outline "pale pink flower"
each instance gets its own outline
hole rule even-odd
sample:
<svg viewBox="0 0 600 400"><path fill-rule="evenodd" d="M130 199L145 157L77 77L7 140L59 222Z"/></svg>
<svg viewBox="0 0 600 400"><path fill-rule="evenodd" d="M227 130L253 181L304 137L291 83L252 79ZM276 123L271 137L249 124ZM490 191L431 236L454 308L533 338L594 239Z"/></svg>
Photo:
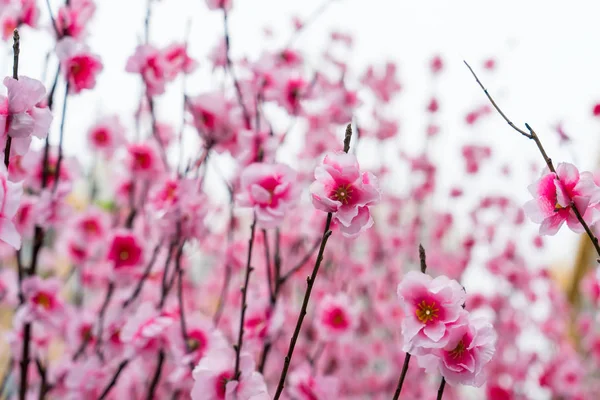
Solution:
<svg viewBox="0 0 600 400"><path fill-rule="evenodd" d="M486 378L483 372L484 366L490 362L494 354L497 336L491 324L484 319L478 318L473 318L469 316L467 324L454 326L450 331L448 343L442 348L429 349L425 355L417 355L419 365L425 368L427 372L434 373L439 371L449 384L453 385L460 384L479 387L484 383Z"/></svg>
<svg viewBox="0 0 600 400"><path fill-rule="evenodd" d="M578 169L573 165L568 163L559 163L556 169L556 174L551 172L544 172L541 178L532 184L528 188L534 199L527 202L524 206L525 213L533 222L541 224L539 230L540 235L555 235L566 220L568 227L575 232L580 233L584 231L571 207L571 202L575 205L588 225L594 224L598 217L598 213L593 206L600 202L600 189L594 182L592 174L588 172L579 173Z"/></svg>
<svg viewBox="0 0 600 400"><path fill-rule="evenodd" d="M235 354L231 348L224 348L212 352L204 357L194 369L193 373L194 383L191 393L192 400L266 400L270 399L263 376L255 370L254 360L250 354L244 352L240 356L240 373L239 381L234 380Z"/></svg>
<svg viewBox="0 0 600 400"><path fill-rule="evenodd" d="M119 270L133 268L139 266L143 260L143 249L137 236L130 232L124 230L115 232L108 250L107 259L112 262L115 270Z"/></svg>
<svg viewBox="0 0 600 400"><path fill-rule="evenodd" d="M41 320L56 325L60 319L64 316L64 304L62 300L59 296L59 291L62 283L56 278L44 280L37 276L32 276L23 280L22 286L22 290L25 301L26 307L25 319L30 322L34 320Z"/></svg>
<svg viewBox="0 0 600 400"><path fill-rule="evenodd" d="M222 9L229 10L230 10L233 4L233 0L206 0L206 3L209 9L214 10Z"/></svg>
<svg viewBox="0 0 600 400"><path fill-rule="evenodd" d="M169 79L173 79L180 73L188 74L193 72L199 64L188 55L186 44L174 43L163 50L164 56L169 66L167 73Z"/></svg>
<svg viewBox="0 0 600 400"><path fill-rule="evenodd" d="M134 143L127 146L128 156L127 162L131 173L135 176L143 178L149 178L161 170L162 162L155 146L148 143Z"/></svg>
<svg viewBox="0 0 600 400"><path fill-rule="evenodd" d="M167 72L169 68L169 64L164 55L161 51L154 47L149 45L142 45L137 47L134 54L128 59L126 67L126 72L136 73L140 74L145 84L148 95L152 96L162 94L165 90L166 78Z"/></svg>
<svg viewBox="0 0 600 400"><path fill-rule="evenodd" d="M70 37L65 37L58 42L56 48L56 53L61 64L61 70L65 73L69 88L69 93L79 93L85 89L93 89L96 84L96 76L102 71L103 67L99 57L91 53L87 45Z"/></svg>
<svg viewBox="0 0 600 400"><path fill-rule="evenodd" d="M321 164L315 170L315 181L310 185L310 190L314 207L322 211L334 213L334 218L339 222L339 226L344 236L354 237L374 224L370 213L369 206L374 205L380 201L381 196L376 177L367 171L361 174L357 158L352 154L348 154L340 151L328 153Z"/></svg>
<svg viewBox="0 0 600 400"><path fill-rule="evenodd" d="M125 142L125 129L116 115L103 118L90 128L88 132L88 142L91 148L103 154L105 157L110 158L116 149Z"/></svg>
<svg viewBox="0 0 600 400"><path fill-rule="evenodd" d="M160 313L151 302L145 302L139 306L135 314L127 320L120 333L120 340L124 343L131 346L129 351L134 351L134 349L141 349L151 351L155 350L162 345L164 339L166 340L169 329L176 321L171 315Z"/></svg>
<svg viewBox="0 0 600 400"><path fill-rule="evenodd" d="M237 204L242 207L252 207L256 215L257 221L263 228L273 228L281 224L287 212L296 202L299 196L299 188L296 181L297 177L296 172L286 165L279 164L254 163L245 168L240 177L241 183L241 192L236 197Z"/></svg>
<svg viewBox="0 0 600 400"><path fill-rule="evenodd" d="M8 91L8 99L0 99L0 129L2 129L2 148L7 135L13 138L12 143L12 149L16 154L23 155L28 151L31 140L31 136L35 136L39 138L46 138L52 119L52 115L49 109L41 104L46 98L46 91L44 86L40 81L30 78L21 75L18 80L11 77L6 77L3 82Z"/></svg>
<svg viewBox="0 0 600 400"><path fill-rule="evenodd" d="M340 382L338 378L334 376L313 375L310 365L304 365L290 372L286 389L293 398L299 400L327 400L340 398L339 390L340 388Z"/></svg>
<svg viewBox="0 0 600 400"><path fill-rule="evenodd" d="M327 294L319 303L316 312L316 317L315 326L321 337L326 340L337 340L351 333L357 327L358 321L355 309L351 303L350 297L343 293L339 293L336 295Z"/></svg>
<svg viewBox="0 0 600 400"><path fill-rule="evenodd" d="M439 276L434 279L430 276L420 272L410 271L403 278L397 289L397 293L406 317L402 321L402 333L404 340L404 351L409 352L423 348L442 348L447 345L451 337L451 331L454 325L462 323L459 319L464 316L465 312L462 307L466 297L465 292L459 283L444 276Z"/></svg>
<svg viewBox="0 0 600 400"><path fill-rule="evenodd" d="M13 219L17 213L23 191L22 184L21 182L15 183L8 180L8 175L4 163L0 167L0 240L10 245L16 249L20 249L21 243L21 237L15 226Z"/></svg>
<svg viewBox="0 0 600 400"><path fill-rule="evenodd" d="M232 139L235 131L231 125L230 111L231 105L221 92L208 92L186 99L186 107L192 116L194 126L205 142L205 146L211 146L215 144L226 142Z"/></svg>
<svg viewBox="0 0 600 400"><path fill-rule="evenodd" d="M94 1L90 0L71 0L68 4L60 8L56 20L57 29L60 33L60 36L67 36L80 39L84 36L86 28L96 9L96 5Z"/></svg>

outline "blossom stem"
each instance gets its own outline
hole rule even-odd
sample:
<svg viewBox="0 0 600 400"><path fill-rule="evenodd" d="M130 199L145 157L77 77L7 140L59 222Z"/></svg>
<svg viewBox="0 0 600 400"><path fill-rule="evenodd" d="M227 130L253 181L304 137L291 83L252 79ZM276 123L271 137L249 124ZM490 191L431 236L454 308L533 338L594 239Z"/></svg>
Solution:
<svg viewBox="0 0 600 400"><path fill-rule="evenodd" d="M16 28L13 33L13 78L18 80L18 69L20 49L20 39L19 34ZM10 159L10 153L11 149L12 137L7 135L7 139L4 152L4 163L7 170L9 165Z"/></svg>
<svg viewBox="0 0 600 400"><path fill-rule="evenodd" d="M299 37L304 30L312 23L318 19L318 17L322 15L331 4L334 0L328 0L324 2L315 10L312 13L302 25L301 27L296 30L287 43L286 48L290 48Z"/></svg>
<svg viewBox="0 0 600 400"><path fill-rule="evenodd" d="M465 60L464 62L487 97L492 105L507 123L511 127L522 135L534 141L548 168L551 172L555 174L557 179L559 179L551 159L547 154L536 132L531 128L529 124L525 123L525 126L528 132L525 131L517 127L502 111L493 99L487 90L483 85L473 70ZM570 198L570 207L592 243L599 258L600 256L600 245L597 238L583 218L582 214ZM598 261L600 263L600 257Z"/></svg>
<svg viewBox="0 0 600 400"><path fill-rule="evenodd" d="M240 372L240 356L242 349L243 343L244 329L245 313L247 306L247 295L250 275L253 269L251 266L251 261L257 221L256 214L254 214L253 221L251 227L251 231L248 250L244 285L241 290L242 294L241 307L240 324L237 345L235 345L236 359L235 361L234 380L239 380Z"/></svg>
<svg viewBox="0 0 600 400"><path fill-rule="evenodd" d="M325 248L328 239L332 234L330 227L333 215L332 213L328 213L319 251L311 276L307 278L307 287L300 313L299 313L295 329L290 342L287 354L284 360L284 364L275 395L274 400L279 399L283 391L287 374L293 354L294 350L302 325L305 316L307 312L308 304L315 280L322 262ZM346 150L346 145L344 147Z"/></svg>
<svg viewBox="0 0 600 400"><path fill-rule="evenodd" d="M226 54L226 63L227 69L232 78L234 85L238 102L242 109L245 125L246 123L246 128L250 129L251 125L251 120L250 115L247 109L242 96L241 88L237 79L234 72L230 55L230 40L228 18L227 10L223 7L224 25L224 34Z"/></svg>
<svg viewBox="0 0 600 400"><path fill-rule="evenodd" d="M232 268L229 261L226 261L222 288L215 313L213 317L213 322L215 326L218 326L223 310L231 278L231 270ZM234 192L225 181L227 188L228 186L230 200L229 203L229 220L227 234L227 249L231 246L233 239L233 235L235 226L234 205Z"/></svg>
<svg viewBox="0 0 600 400"><path fill-rule="evenodd" d="M444 377L443 376L440 385L438 389L437 400L442 400L444 389L445 389L446 381Z"/></svg>
<svg viewBox="0 0 600 400"><path fill-rule="evenodd" d="M69 83L66 84L61 120L59 137L58 156L55 169L54 176L54 183L53 190L55 191L58 185L62 161L63 159L63 152L64 130L66 118L67 106L67 102L69 94Z"/></svg>
<svg viewBox="0 0 600 400"><path fill-rule="evenodd" d="M407 352L405 355L403 366L395 393L392 400L398 400L406 377L411 356L411 354ZM425 273L427 269L426 260L426 255L425 250L421 244L419 244L419 249L420 269L422 273Z"/></svg>
<svg viewBox="0 0 600 400"><path fill-rule="evenodd" d="M102 393L98 399L99 400L104 400L108 395L117 382L120 375L125 368L128 364L130 360L125 360L120 363L118 368L117 370L111 379L111 380Z"/></svg>
<svg viewBox="0 0 600 400"><path fill-rule="evenodd" d="M122 308L125 308L133 302L137 298L141 291L145 282L149 276L154 264L156 263L157 256L162 244L162 242L155 247L150 260L142 276L138 282L134 290L130 296L123 304Z"/></svg>
<svg viewBox="0 0 600 400"><path fill-rule="evenodd" d="M161 349L158 354L157 365L154 374L146 399L149 400L153 400L156 389L160 380L161 375L165 358L164 350Z"/></svg>
<svg viewBox="0 0 600 400"><path fill-rule="evenodd" d="M105 314L111 299L114 292L115 284L111 281L108 286L105 298L101 307L99 314L98 330L97 335L96 350L101 360L103 360L103 356L100 349L102 342L102 338L104 326L104 320Z"/></svg>
<svg viewBox="0 0 600 400"><path fill-rule="evenodd" d="M268 288L270 300L271 304L275 302L275 296L272 276L271 275L270 249L269 245L268 236L266 229L262 229L264 241L266 271Z"/></svg>

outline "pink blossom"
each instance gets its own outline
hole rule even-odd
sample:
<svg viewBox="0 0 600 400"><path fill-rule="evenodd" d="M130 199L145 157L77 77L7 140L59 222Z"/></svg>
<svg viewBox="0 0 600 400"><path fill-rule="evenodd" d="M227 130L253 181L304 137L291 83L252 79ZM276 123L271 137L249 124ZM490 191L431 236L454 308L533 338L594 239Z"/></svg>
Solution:
<svg viewBox="0 0 600 400"><path fill-rule="evenodd" d="M211 10L215 10L222 9L227 10L227 11L231 9L233 4L233 0L206 0L207 7Z"/></svg>
<svg viewBox="0 0 600 400"><path fill-rule="evenodd" d="M338 293L335 296L328 294L320 301L316 313L316 328L322 338L328 340L337 340L351 333L357 327L358 321L356 313L349 297L343 293Z"/></svg>
<svg viewBox="0 0 600 400"><path fill-rule="evenodd" d="M597 221L598 214L594 207L600 200L600 189L596 185L590 172L579 173L578 169L573 165L568 163L559 163L556 169L556 174L551 172L544 172L541 178L532 184L528 188L534 199L527 202L524 206L525 213L533 222L541 224L539 230L540 235L555 235L566 220L568 227L575 232L580 233L584 231L571 207L571 202L575 205L585 221L590 225Z"/></svg>
<svg viewBox="0 0 600 400"><path fill-rule="evenodd" d="M21 237L15 226L13 219L17 213L23 192L22 183L15 183L8 180L7 172L3 163L0 167L0 240L10 245L16 249L20 249L21 245Z"/></svg>
<svg viewBox="0 0 600 400"><path fill-rule="evenodd" d="M103 66L98 56L92 54L86 45L70 37L65 37L59 41L56 47L56 53L60 61L62 71L66 74L66 78L69 85L69 91L72 93L79 93L85 89L93 89L96 84L96 76L102 71Z"/></svg>
<svg viewBox="0 0 600 400"><path fill-rule="evenodd" d="M135 143L127 146L128 156L127 162L131 173L138 177L145 178L149 178L161 170L162 163L155 147L148 143Z"/></svg>
<svg viewBox="0 0 600 400"><path fill-rule="evenodd" d="M103 118L90 128L88 132L88 142L91 148L103 154L105 157L110 158L118 146L125 142L125 129L116 115Z"/></svg>
<svg viewBox="0 0 600 400"><path fill-rule="evenodd" d="M299 400L327 400L340 398L339 390L340 383L339 379L333 376L326 376L313 374L309 365L303 365L290 373L286 387L292 398Z"/></svg>
<svg viewBox="0 0 600 400"><path fill-rule="evenodd" d="M115 270L125 269L138 266L140 265L143 259L143 250L136 235L126 231L119 231L113 235L110 247L109 247L107 259L112 262Z"/></svg>
<svg viewBox="0 0 600 400"><path fill-rule="evenodd" d="M459 319L464 316L463 306L466 297L463 288L457 282L442 275L435 278L420 272L410 271L403 278L397 289L398 296L406 316L402 321L402 333L404 340L404 351L409 352L423 348L443 348L449 343L453 326L460 323Z"/></svg>
<svg viewBox="0 0 600 400"><path fill-rule="evenodd" d="M198 63L190 57L187 51L187 46L184 44L174 43L166 48L163 52L167 63L169 64L169 70L166 72L170 79L175 78L180 73L188 74L193 72L197 67Z"/></svg>
<svg viewBox="0 0 600 400"><path fill-rule="evenodd" d="M59 296L59 291L62 283L56 278L44 280L36 276L23 279L22 287L23 295L27 306L27 310L25 319L29 321L40 320L56 325L60 319L64 317L64 306L63 302Z"/></svg>
<svg viewBox="0 0 600 400"><path fill-rule="evenodd" d="M273 228L281 224L288 210L297 202L299 195L299 188L296 182L296 172L286 165L278 164L254 163L244 169L240 178L242 192L236 196L237 204L242 207L252 207L256 215L257 221L260 225L266 228Z"/></svg>
<svg viewBox="0 0 600 400"><path fill-rule="evenodd" d="M321 164L315 170L315 179L310 188L313 206L322 211L334 213L334 217L337 222L344 236L355 237L361 232L373 226L373 220L370 214L369 206L379 203L381 196L376 177L368 172L360 173L358 161L354 155L341 152L331 152L327 154Z"/></svg>
<svg viewBox="0 0 600 400"><path fill-rule="evenodd" d="M66 5L62 7L58 10L58 14L55 20L56 21L57 29L60 33L60 36L66 36L80 39L84 36L86 28L96 9L96 4L91 0L72 0Z"/></svg>
<svg viewBox="0 0 600 400"><path fill-rule="evenodd" d="M254 370L255 366L252 356L246 352L240 355L240 373L239 381L234 380L235 353L229 347L212 352L203 358L193 371L194 385L191 392L191 400L269 400L266 384L262 375Z"/></svg>
<svg viewBox="0 0 600 400"><path fill-rule="evenodd" d="M208 92L187 99L186 104L187 109L193 117L193 123L195 127L207 146L226 142L232 139L234 132L230 119L230 113L231 105L221 92Z"/></svg>
<svg viewBox="0 0 600 400"><path fill-rule="evenodd" d="M496 333L491 324L484 319L469 317L468 324L455 326L450 331L447 344L441 348L429 349L425 355L417 355L419 365L425 368L427 372L434 373L439 371L450 385L462 384L479 387L484 383L486 378L483 372L484 366L490 362L495 352Z"/></svg>
<svg viewBox="0 0 600 400"><path fill-rule="evenodd" d="M152 96L161 94L165 92L166 77L169 67L169 63L162 52L150 45L142 45L137 47L134 54L128 59L126 67L126 72L136 73L140 74L145 84L148 95Z"/></svg>
<svg viewBox="0 0 600 400"><path fill-rule="evenodd" d="M22 155L26 153L29 148L32 135L41 138L46 138L52 119L52 115L49 109L41 104L45 100L46 92L44 86L40 81L30 78L21 75L18 80L11 77L5 77L4 84L8 90L8 99L0 99L0 129L2 129L3 135L2 148L5 139L5 135L12 137L12 148L17 154Z"/></svg>
<svg viewBox="0 0 600 400"><path fill-rule="evenodd" d="M388 102L401 90L401 86L397 79L396 72L397 68L395 64L388 62L385 66L385 71L381 74L377 74L371 65L360 81L372 90L376 97L383 102Z"/></svg>
<svg viewBox="0 0 600 400"><path fill-rule="evenodd" d="M163 340L166 340L170 327L176 322L173 316L157 311L154 305L148 301L140 305L134 315L127 320L120 333L120 340L125 344L130 345L130 352L134 349L141 349L149 351L155 350L162 345Z"/></svg>

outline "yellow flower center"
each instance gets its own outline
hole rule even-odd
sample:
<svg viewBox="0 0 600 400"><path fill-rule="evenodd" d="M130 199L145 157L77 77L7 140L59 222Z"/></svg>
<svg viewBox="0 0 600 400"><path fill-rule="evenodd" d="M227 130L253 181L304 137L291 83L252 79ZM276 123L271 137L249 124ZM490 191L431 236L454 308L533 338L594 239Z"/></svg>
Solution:
<svg viewBox="0 0 600 400"><path fill-rule="evenodd" d="M35 301L36 301L37 304L46 309L50 309L51 305L51 300L49 296L47 294L43 293L39 293L36 297Z"/></svg>
<svg viewBox="0 0 600 400"><path fill-rule="evenodd" d="M119 255L120 259L120 260L124 261L128 259L129 257L129 253L126 251L121 251Z"/></svg>
<svg viewBox="0 0 600 400"><path fill-rule="evenodd" d="M462 356L466 349L464 342L461 340L454 349L450 352L450 356L454 359L456 359Z"/></svg>
<svg viewBox="0 0 600 400"><path fill-rule="evenodd" d="M438 317L439 308L436 307L436 303L433 301L429 304L424 300L417 305L417 309L415 312L417 317L422 323L426 324L430 321L437 319Z"/></svg>
<svg viewBox="0 0 600 400"><path fill-rule="evenodd" d="M342 185L337 188L332 195L332 198L344 204L348 204L348 203L351 198L351 197L353 190L352 186L349 184L345 184L347 185Z"/></svg>

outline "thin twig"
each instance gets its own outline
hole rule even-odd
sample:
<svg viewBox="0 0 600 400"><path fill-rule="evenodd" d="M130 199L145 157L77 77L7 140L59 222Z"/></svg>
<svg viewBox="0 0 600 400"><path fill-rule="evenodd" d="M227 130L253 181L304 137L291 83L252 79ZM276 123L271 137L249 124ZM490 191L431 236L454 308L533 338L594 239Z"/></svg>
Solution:
<svg viewBox="0 0 600 400"><path fill-rule="evenodd" d="M306 263L312 256L319 247L321 239L317 239L312 247L297 264L284 274L279 280L281 283L285 283L290 277L306 264Z"/></svg>
<svg viewBox="0 0 600 400"><path fill-rule="evenodd" d="M13 33L13 78L18 80L18 71L20 48L20 39L19 34L16 28ZM8 170L10 159L10 153L11 149L12 137L7 135L7 139L4 152L4 162L5 166Z"/></svg>
<svg viewBox="0 0 600 400"><path fill-rule="evenodd" d="M104 322L106 311L111 299L114 292L115 286L114 282L109 282L109 283L105 297L99 313L98 322L98 330L96 335L97 339L95 348L98 355L103 362L103 356L100 350L102 343L102 338L104 326Z"/></svg>
<svg viewBox="0 0 600 400"><path fill-rule="evenodd" d="M247 260L245 274L244 286L241 288L242 294L241 306L240 323L237 343L234 347L236 354L234 378L235 380L239 380L240 374L240 355L242 350L244 333L245 313L247 306L247 295L250 275L253 270L251 263L253 247L257 221L256 214L254 214L253 221L252 223L247 255Z"/></svg>
<svg viewBox="0 0 600 400"><path fill-rule="evenodd" d="M274 293L273 280L271 274L270 250L269 246L268 235L266 229L262 229L264 243L265 255L266 272L267 278L268 290L271 303L274 301L275 294Z"/></svg>
<svg viewBox="0 0 600 400"><path fill-rule="evenodd" d="M102 393L99 397L98 400L104 400L108 395L117 382L120 375L125 368L128 364L130 360L123 360L119 365L117 370L111 379L111 380Z"/></svg>
<svg viewBox="0 0 600 400"><path fill-rule="evenodd" d="M65 94L63 104L59 135L58 157L55 168L54 175L54 185L53 190L55 191L58 185L62 161L63 159L63 152L64 130L66 118L67 106L67 101L69 94L69 83L67 82L65 89Z"/></svg>
<svg viewBox="0 0 600 400"><path fill-rule="evenodd" d="M154 249L150 260L142 276L138 282L134 290L130 296L123 304L122 308L125 308L133 302L137 298L141 291L145 282L149 276L155 262L157 258L158 253L162 245L161 241Z"/></svg>
<svg viewBox="0 0 600 400"><path fill-rule="evenodd" d="M316 278L322 261L325 248L328 239L332 233L330 227L333 215L332 213L328 213L324 231L322 237L319 251L315 265L311 276L307 278L307 287L300 313L299 314L294 332L291 339L287 354L284 360L284 366L279 381L274 399L275 400L279 399L283 391L287 374L293 354L294 350L302 325L305 316L307 312L308 304L314 283Z"/></svg>
<svg viewBox="0 0 600 400"><path fill-rule="evenodd" d="M230 55L230 38L228 22L228 17L227 10L223 7L224 25L224 31L226 54L226 62L227 70L231 76L233 81L239 105L241 106L243 114L245 125L246 123L246 128L251 129L251 120L250 115L245 105L240 85L235 75Z"/></svg>
<svg viewBox="0 0 600 400"><path fill-rule="evenodd" d="M154 398L155 392L159 382L162 371L165 358L165 352L161 349L158 354L157 363L153 378L150 385L146 399L149 400L153 400Z"/></svg>
<svg viewBox="0 0 600 400"><path fill-rule="evenodd" d="M444 377L443 376L440 385L438 389L437 398L437 400L442 400L443 395L446 383L446 381Z"/></svg>
<svg viewBox="0 0 600 400"><path fill-rule="evenodd" d="M525 127L530 132L526 132L515 126L501 110L495 102L487 90L483 85L473 70L468 63L464 61L465 64L471 72L477 82L482 89L493 106L508 124L515 130L524 136L534 141L548 168L551 172L555 174L557 180L560 180L551 159L547 154L543 146L539 137L529 124L525 123ZM595 249L598 256L600 257L600 245L597 238L583 218L582 214L570 198L570 204L569 206L584 229ZM600 259L596 260L600 263Z"/></svg>
<svg viewBox="0 0 600 400"><path fill-rule="evenodd" d="M393 398L393 400L398 400L407 374L409 364L411 357L410 353L406 352L404 360L403 365L399 379ZM419 243L419 249L420 269L422 273L425 273L427 269L426 260L426 254L423 246Z"/></svg>
<svg viewBox="0 0 600 400"><path fill-rule="evenodd" d="M317 20L333 2L333 0L328 0L323 3L315 10L313 12L302 25L301 27L296 30L290 38L287 43L286 48L290 48L294 43L300 36L301 34L309 25Z"/></svg>

